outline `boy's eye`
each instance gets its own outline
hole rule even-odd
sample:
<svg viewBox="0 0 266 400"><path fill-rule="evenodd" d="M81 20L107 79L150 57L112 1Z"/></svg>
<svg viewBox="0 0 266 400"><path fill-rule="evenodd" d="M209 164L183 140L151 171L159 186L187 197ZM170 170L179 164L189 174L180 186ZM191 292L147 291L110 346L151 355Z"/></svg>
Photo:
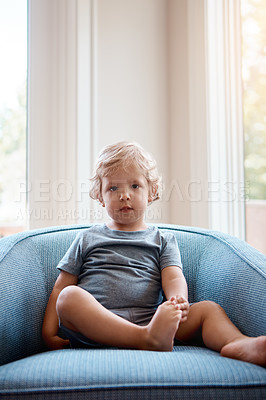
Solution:
<svg viewBox="0 0 266 400"><path fill-rule="evenodd" d="M119 188L116 186L111 186L110 189L111 192L113 192L117 190Z"/></svg>
<svg viewBox="0 0 266 400"><path fill-rule="evenodd" d="M134 189L138 189L139 187L139 185L137 184L133 184L132 187Z"/></svg>

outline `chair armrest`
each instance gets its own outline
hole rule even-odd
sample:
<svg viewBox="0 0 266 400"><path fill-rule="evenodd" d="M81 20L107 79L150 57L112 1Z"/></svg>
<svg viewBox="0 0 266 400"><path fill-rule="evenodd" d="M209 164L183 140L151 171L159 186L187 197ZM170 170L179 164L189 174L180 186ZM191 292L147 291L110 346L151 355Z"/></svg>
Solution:
<svg viewBox="0 0 266 400"><path fill-rule="evenodd" d="M251 336L257 336L265 334L266 324L266 314L265 310L266 298L266 257L255 249L250 246L245 242L231 236L220 233L214 233L209 237L209 241L199 259L196 293L197 300L209 299L217 302L224 308L227 314L236 326L245 334Z"/></svg>

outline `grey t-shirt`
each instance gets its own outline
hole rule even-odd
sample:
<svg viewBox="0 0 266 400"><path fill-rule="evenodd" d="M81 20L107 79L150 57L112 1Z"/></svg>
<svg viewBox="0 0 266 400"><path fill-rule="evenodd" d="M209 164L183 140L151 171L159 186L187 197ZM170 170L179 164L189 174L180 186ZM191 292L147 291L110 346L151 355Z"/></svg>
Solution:
<svg viewBox="0 0 266 400"><path fill-rule="evenodd" d="M105 307L109 309L128 308L133 307L156 308L162 301L161 270L168 266L175 266L182 267L179 249L174 235L169 232L162 232L154 226L149 226L147 230L139 231L123 231L111 230L105 224L101 225L95 225L82 232L78 235L57 267L60 270L66 271L78 277L78 285L89 292Z"/></svg>

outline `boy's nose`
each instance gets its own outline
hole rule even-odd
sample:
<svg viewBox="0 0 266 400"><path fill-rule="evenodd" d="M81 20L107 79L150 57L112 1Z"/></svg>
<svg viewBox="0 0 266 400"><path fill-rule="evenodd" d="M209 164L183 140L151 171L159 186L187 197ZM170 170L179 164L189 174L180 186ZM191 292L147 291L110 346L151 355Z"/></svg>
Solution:
<svg viewBox="0 0 266 400"><path fill-rule="evenodd" d="M122 192L120 195L120 200L129 200L130 199L130 195L129 192Z"/></svg>

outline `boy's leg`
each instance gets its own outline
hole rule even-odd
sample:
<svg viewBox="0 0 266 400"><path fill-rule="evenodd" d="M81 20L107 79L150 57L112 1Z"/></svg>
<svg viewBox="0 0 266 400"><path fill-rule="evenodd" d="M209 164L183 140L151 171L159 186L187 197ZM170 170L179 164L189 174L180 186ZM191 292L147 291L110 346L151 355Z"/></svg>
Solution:
<svg viewBox="0 0 266 400"><path fill-rule="evenodd" d="M81 333L85 336L94 341L103 344L125 348L129 348L166 351L171 351L173 347L173 340L181 318L181 313L171 301L166 302L159 307L151 321L147 326L138 326L116 315L102 306L90 293L76 286L68 286L61 291L57 301L57 312L60 320L63 325L68 328Z"/></svg>
<svg viewBox="0 0 266 400"><path fill-rule="evenodd" d="M205 345L211 349L220 352L222 356L233 358L261 365L266 365L266 336L251 338L242 334L230 320L223 309L216 303L209 301L203 301L198 303L194 303L190 308L187 321L180 324L179 328L176 335L176 339L186 342L188 342L200 334Z"/></svg>

